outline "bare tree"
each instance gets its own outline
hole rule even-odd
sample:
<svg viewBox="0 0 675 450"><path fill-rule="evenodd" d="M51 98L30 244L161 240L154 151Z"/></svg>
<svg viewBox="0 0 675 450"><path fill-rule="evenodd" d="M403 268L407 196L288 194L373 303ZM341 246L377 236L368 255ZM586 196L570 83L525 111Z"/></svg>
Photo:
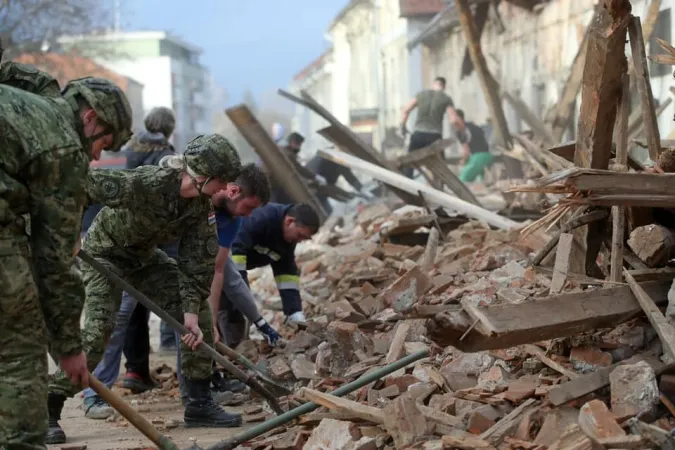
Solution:
<svg viewBox="0 0 675 450"><path fill-rule="evenodd" d="M58 47L58 39L64 36L82 35L96 33L104 33L112 27L114 14L112 1L108 0L0 0L0 40L5 51L4 58L8 60L21 53L31 53L52 51ZM87 45L84 40L81 45Z"/></svg>

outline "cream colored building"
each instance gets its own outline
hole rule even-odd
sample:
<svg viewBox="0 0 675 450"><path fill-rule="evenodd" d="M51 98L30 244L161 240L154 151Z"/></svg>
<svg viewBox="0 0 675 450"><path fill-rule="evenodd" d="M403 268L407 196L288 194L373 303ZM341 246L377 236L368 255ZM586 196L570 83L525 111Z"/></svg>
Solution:
<svg viewBox="0 0 675 450"><path fill-rule="evenodd" d="M495 8L490 8L481 40L482 49L490 70L502 87L519 96L541 118L557 102L592 15L596 0L553 0L537 4L531 11L503 1ZM423 76L425 84L429 84L436 75L447 77L448 93L455 100L456 106L464 110L467 118L479 125L485 125L490 115L476 71L462 78L462 66L466 45L455 6L451 4L418 35L409 41L409 49L423 49ZM673 84L670 71L650 65L654 98L664 101L669 95L668 88ZM654 36L671 42L671 9L675 0L663 0ZM510 106L504 102L504 108L510 132L524 131L528 127ZM661 130L670 130L672 122L672 104L659 118ZM632 1L633 14L645 17L649 1ZM567 132L567 138L574 138L576 127L576 117ZM580 93L575 110L576 116L580 101ZM660 50L648 49L647 54Z"/></svg>
<svg viewBox="0 0 675 450"><path fill-rule="evenodd" d="M402 108L416 92L422 88L422 49L408 51L407 44L443 6L442 0L351 0L329 25L326 35L333 49L301 71L291 83L290 90L305 89L318 100L339 120L350 127L367 142L379 149L396 147L396 139L389 139L398 132ZM317 115L298 105L293 126L308 139L305 146L308 152L312 152L322 144L326 144L325 140L312 136L320 126L327 125L319 118L307 118L306 114Z"/></svg>

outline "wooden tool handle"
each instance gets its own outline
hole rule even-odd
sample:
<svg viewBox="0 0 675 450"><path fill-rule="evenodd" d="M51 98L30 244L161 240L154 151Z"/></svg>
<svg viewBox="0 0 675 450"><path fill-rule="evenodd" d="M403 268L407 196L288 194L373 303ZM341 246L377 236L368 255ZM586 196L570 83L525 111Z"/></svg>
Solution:
<svg viewBox="0 0 675 450"><path fill-rule="evenodd" d="M90 373L89 376L89 386L105 401L117 411L136 428L161 449L164 450L180 450L172 441L162 434L149 422L120 397L107 388L103 383Z"/></svg>

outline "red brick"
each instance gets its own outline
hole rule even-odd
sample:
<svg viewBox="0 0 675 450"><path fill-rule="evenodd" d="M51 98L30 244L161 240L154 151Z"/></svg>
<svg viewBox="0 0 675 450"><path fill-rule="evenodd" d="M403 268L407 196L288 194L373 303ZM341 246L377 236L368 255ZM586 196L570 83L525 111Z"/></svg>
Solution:
<svg viewBox="0 0 675 450"><path fill-rule="evenodd" d="M622 436L626 434L624 430L618 424L615 417L601 400L592 400L584 405L579 412L578 424L587 435L595 439L619 436Z"/></svg>

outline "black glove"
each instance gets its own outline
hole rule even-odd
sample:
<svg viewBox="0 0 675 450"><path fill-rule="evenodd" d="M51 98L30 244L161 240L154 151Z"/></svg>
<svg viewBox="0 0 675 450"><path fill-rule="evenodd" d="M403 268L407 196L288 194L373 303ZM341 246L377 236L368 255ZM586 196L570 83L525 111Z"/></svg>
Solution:
<svg viewBox="0 0 675 450"><path fill-rule="evenodd" d="M259 331L263 333L267 337L269 345L273 347L276 345L277 341L281 338L277 331L268 324L265 320L262 318L255 322L255 324Z"/></svg>

